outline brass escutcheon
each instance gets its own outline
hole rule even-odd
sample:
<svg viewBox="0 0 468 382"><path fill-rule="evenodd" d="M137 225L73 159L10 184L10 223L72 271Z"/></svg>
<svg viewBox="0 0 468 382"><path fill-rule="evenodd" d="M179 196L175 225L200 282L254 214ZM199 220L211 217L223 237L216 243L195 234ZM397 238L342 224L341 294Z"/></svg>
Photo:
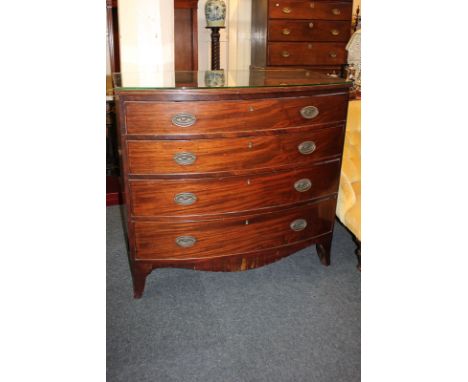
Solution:
<svg viewBox="0 0 468 382"><path fill-rule="evenodd" d="M306 119L312 119L318 116L319 112L319 110L317 107L313 106L304 106L300 111L301 116Z"/></svg>
<svg viewBox="0 0 468 382"><path fill-rule="evenodd" d="M294 188L299 192L304 192L308 191L311 187L312 186L312 182L308 178L304 178L299 180L294 183Z"/></svg>
<svg viewBox="0 0 468 382"><path fill-rule="evenodd" d="M181 247L184 248L192 247L196 242L197 241L195 237L191 236L180 236L176 238L176 244Z"/></svg>
<svg viewBox="0 0 468 382"><path fill-rule="evenodd" d="M285 35L290 35L291 31L290 29L286 28L285 27L282 31L282 34Z"/></svg>
<svg viewBox="0 0 468 382"><path fill-rule="evenodd" d="M312 22L311 21L308 25L311 30L314 26L314 23Z"/></svg>
<svg viewBox="0 0 468 382"><path fill-rule="evenodd" d="M333 8L332 11L333 14L335 15L339 15L341 14L341 10L337 8Z"/></svg>
<svg viewBox="0 0 468 382"><path fill-rule="evenodd" d="M331 58L336 58L337 57L337 53L335 52L330 52L329 54Z"/></svg>
<svg viewBox="0 0 468 382"><path fill-rule="evenodd" d="M197 200L196 194L188 192L183 192L185 193L180 193L174 196L174 202L179 205L186 206L194 204Z"/></svg>
<svg viewBox="0 0 468 382"><path fill-rule="evenodd" d="M310 154L315 151L316 147L316 146L315 142L311 141L304 141L298 145L298 149L301 154L306 155Z"/></svg>
<svg viewBox="0 0 468 382"><path fill-rule="evenodd" d="M283 51L282 54L282 56L286 58L290 56L290 53L287 51Z"/></svg>
<svg viewBox="0 0 468 382"><path fill-rule="evenodd" d="M176 163L180 165L189 165L193 164L196 160L196 155L192 153L188 152L184 152L182 153L176 153L173 158Z"/></svg>
<svg viewBox="0 0 468 382"><path fill-rule="evenodd" d="M290 228L294 231L296 231L296 232L304 230L307 226L307 221L304 219L296 219L290 224Z"/></svg>
<svg viewBox="0 0 468 382"><path fill-rule="evenodd" d="M337 36L338 36L340 32L338 32L340 31L336 29L332 29L331 32L332 35Z"/></svg>
<svg viewBox="0 0 468 382"><path fill-rule="evenodd" d="M282 9L283 13L287 14L291 13L291 8L287 7L285 7Z"/></svg>
<svg viewBox="0 0 468 382"><path fill-rule="evenodd" d="M181 127L185 127L192 126L196 121L196 117L192 114L183 112L176 115L172 118L172 123L177 126Z"/></svg>

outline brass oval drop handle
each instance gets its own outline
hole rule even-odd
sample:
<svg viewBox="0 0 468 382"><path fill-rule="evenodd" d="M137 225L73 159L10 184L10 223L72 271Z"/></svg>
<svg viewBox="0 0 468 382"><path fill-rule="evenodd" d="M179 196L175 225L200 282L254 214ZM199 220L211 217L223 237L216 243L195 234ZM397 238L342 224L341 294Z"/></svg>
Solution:
<svg viewBox="0 0 468 382"><path fill-rule="evenodd" d="M282 34L285 35L290 35L291 31L290 29L286 28L285 27L282 31Z"/></svg>
<svg viewBox="0 0 468 382"><path fill-rule="evenodd" d="M329 54L331 58L336 58L337 57L337 53L335 52L330 52Z"/></svg>
<svg viewBox="0 0 468 382"><path fill-rule="evenodd" d="M195 237L191 236L180 236L175 239L177 245L183 248L188 248L193 246L197 241L197 240Z"/></svg>
<svg viewBox="0 0 468 382"><path fill-rule="evenodd" d="M294 183L294 188L299 192L304 192L308 191L311 187L312 186L312 182L308 178L304 178L299 180Z"/></svg>
<svg viewBox="0 0 468 382"><path fill-rule="evenodd" d="M283 51L282 54L283 57L286 58L290 56L290 53L287 51Z"/></svg>
<svg viewBox="0 0 468 382"><path fill-rule="evenodd" d="M282 10L282 12L286 14L290 14L292 10L290 10L292 9L288 7L284 7Z"/></svg>
<svg viewBox="0 0 468 382"><path fill-rule="evenodd" d="M339 15L341 14L341 10L337 8L333 8L332 11L333 14L335 15Z"/></svg>
<svg viewBox="0 0 468 382"><path fill-rule="evenodd" d="M290 224L290 228L294 231L296 232L304 230L307 226L307 221L304 219L296 219Z"/></svg>
<svg viewBox="0 0 468 382"><path fill-rule="evenodd" d="M298 145L298 149L300 153L304 155L308 155L314 152L316 148L316 146L315 142L311 141L304 141Z"/></svg>
<svg viewBox="0 0 468 382"><path fill-rule="evenodd" d="M187 192L183 192L185 193L180 193L174 196L174 202L179 205L186 206L194 204L197 200L197 196L193 193Z"/></svg>
<svg viewBox="0 0 468 382"><path fill-rule="evenodd" d="M197 158L195 154L188 152L184 152L180 153L176 153L173 158L176 163L180 165L189 165L193 164L196 160L196 158Z"/></svg>
<svg viewBox="0 0 468 382"><path fill-rule="evenodd" d="M340 31L336 29L332 29L331 32L332 35L337 36L338 36L340 32L338 32Z"/></svg>
<svg viewBox="0 0 468 382"><path fill-rule="evenodd" d="M306 119L312 119L318 116L319 114L319 110L317 107L313 106L304 106L300 111L301 116Z"/></svg>
<svg viewBox="0 0 468 382"><path fill-rule="evenodd" d="M174 125L181 127L188 127L194 125L196 121L196 117L192 114L184 112L176 115L171 120Z"/></svg>

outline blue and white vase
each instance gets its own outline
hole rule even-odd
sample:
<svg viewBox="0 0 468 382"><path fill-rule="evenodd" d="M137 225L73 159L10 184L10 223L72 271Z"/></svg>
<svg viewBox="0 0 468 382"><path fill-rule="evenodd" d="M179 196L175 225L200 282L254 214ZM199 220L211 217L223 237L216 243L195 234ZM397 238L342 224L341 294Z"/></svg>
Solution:
<svg viewBox="0 0 468 382"><path fill-rule="evenodd" d="M205 86L208 87L221 87L225 86L225 76L224 71L225 70L222 69L218 70L209 70L205 72Z"/></svg>
<svg viewBox="0 0 468 382"><path fill-rule="evenodd" d="M208 0L205 5L205 14L207 23L207 27L225 27L226 9L226 3L222 0Z"/></svg>

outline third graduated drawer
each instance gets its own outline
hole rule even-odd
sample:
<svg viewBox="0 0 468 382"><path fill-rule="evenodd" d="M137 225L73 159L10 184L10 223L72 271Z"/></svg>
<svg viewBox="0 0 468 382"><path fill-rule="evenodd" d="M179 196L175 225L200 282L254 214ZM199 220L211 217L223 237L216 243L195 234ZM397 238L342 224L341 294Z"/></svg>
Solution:
<svg viewBox="0 0 468 382"><path fill-rule="evenodd" d="M344 121L346 117L348 95L344 93L302 97L294 97L244 100L206 101L182 102L129 102L125 104L126 110L126 132L130 135L149 135L172 136L214 134L236 132L249 132L311 125L320 127L320 124Z"/></svg>
<svg viewBox="0 0 468 382"><path fill-rule="evenodd" d="M131 203L133 216L188 216L232 213L277 207L303 202L336 193L338 188L340 168L340 158L328 162L315 164L306 168L255 175L219 178L181 179L170 180L166 179L136 180L131 180L129 184L131 191Z"/></svg>
<svg viewBox="0 0 468 382"><path fill-rule="evenodd" d="M239 138L200 139L184 140L133 140L127 141L127 149L128 171L130 175L169 175L217 173L223 173L235 175L254 170L258 172L267 169L297 166L341 156L344 136L344 125L315 130L282 133L273 135L263 135Z"/></svg>

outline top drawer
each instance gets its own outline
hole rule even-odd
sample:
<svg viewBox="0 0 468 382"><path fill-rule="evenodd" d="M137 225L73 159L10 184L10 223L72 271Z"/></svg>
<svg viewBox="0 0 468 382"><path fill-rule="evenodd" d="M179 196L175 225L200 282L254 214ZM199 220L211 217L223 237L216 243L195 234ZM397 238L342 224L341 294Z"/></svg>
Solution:
<svg viewBox="0 0 468 382"><path fill-rule="evenodd" d="M351 20L352 14L352 2L326 1L314 1L292 0L287 1L275 0L269 0L269 17L275 19L313 19L336 20Z"/></svg>
<svg viewBox="0 0 468 382"><path fill-rule="evenodd" d="M186 135L231 132L249 132L282 128L303 126L307 125L342 121L346 119L347 101L347 94L330 95L292 98L228 101L166 102L130 102L126 104L126 118L127 134L157 135Z"/></svg>

